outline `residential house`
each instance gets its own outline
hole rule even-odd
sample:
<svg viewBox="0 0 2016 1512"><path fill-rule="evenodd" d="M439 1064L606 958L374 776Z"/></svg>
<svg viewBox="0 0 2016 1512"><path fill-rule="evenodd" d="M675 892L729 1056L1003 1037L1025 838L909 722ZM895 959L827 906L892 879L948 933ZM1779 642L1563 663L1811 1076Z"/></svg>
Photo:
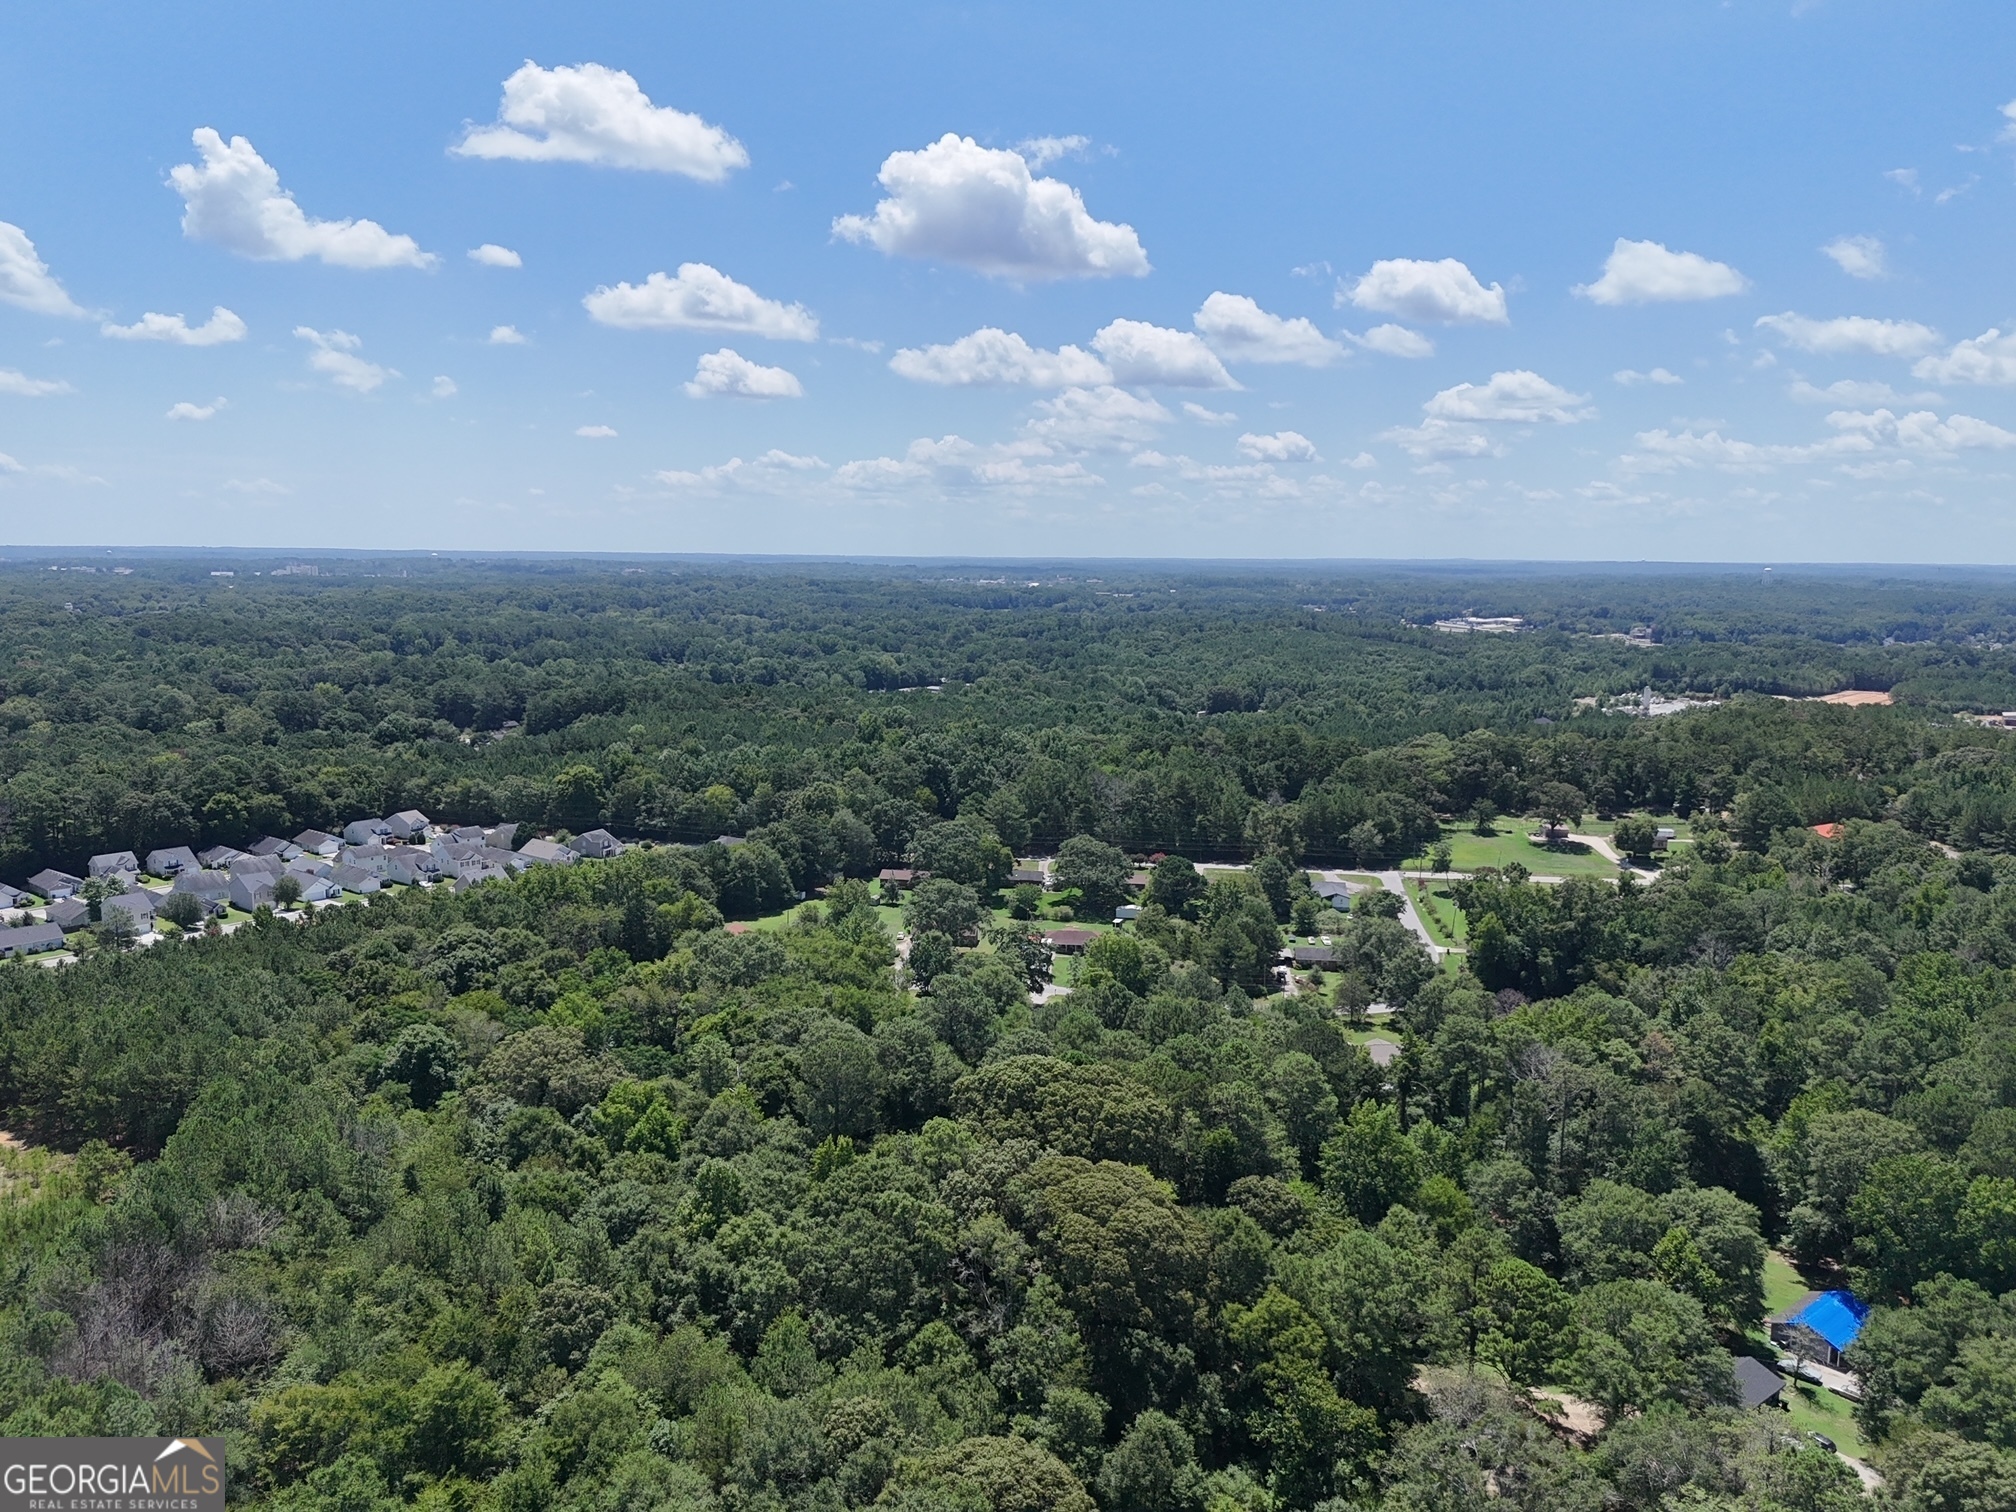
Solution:
<svg viewBox="0 0 2016 1512"><path fill-rule="evenodd" d="M350 822L345 826L342 837L347 844L355 846L376 843L392 833L388 820L377 818L369 818Z"/></svg>
<svg viewBox="0 0 2016 1512"><path fill-rule="evenodd" d="M574 864L579 858L578 853L569 847L550 840L537 838L526 841L517 851L516 855L535 863L565 866Z"/></svg>
<svg viewBox="0 0 2016 1512"><path fill-rule="evenodd" d="M300 877L302 891L300 901L305 904L321 903L341 899L342 888L327 877L289 873Z"/></svg>
<svg viewBox="0 0 2016 1512"><path fill-rule="evenodd" d="M724 834L716 837L712 843L728 848L742 845L747 843L746 838Z"/></svg>
<svg viewBox="0 0 2016 1512"><path fill-rule="evenodd" d="M0 884L0 909L22 908L28 905L28 894L4 884Z"/></svg>
<svg viewBox="0 0 2016 1512"><path fill-rule="evenodd" d="M409 846L395 848L388 853L384 877L387 882L410 886L430 883L441 878L440 862L427 850Z"/></svg>
<svg viewBox="0 0 2016 1512"><path fill-rule="evenodd" d="M453 890L458 893L486 881L506 879L510 874L506 869L493 863L473 860L461 865L455 876Z"/></svg>
<svg viewBox="0 0 2016 1512"><path fill-rule="evenodd" d="M185 871L177 876L171 885L171 892L190 893L200 898L208 912L222 913L229 905L231 878L226 872L205 869L192 872Z"/></svg>
<svg viewBox="0 0 2016 1512"><path fill-rule="evenodd" d="M430 824L428 817L418 809L410 809L390 815L385 822L389 836L402 841L410 841L419 838L424 838Z"/></svg>
<svg viewBox="0 0 2016 1512"><path fill-rule="evenodd" d="M1842 1355L1857 1338L1870 1311L1869 1306L1844 1289L1818 1293L1793 1310L1766 1321L1770 1338L1783 1350L1838 1370Z"/></svg>
<svg viewBox="0 0 2016 1512"><path fill-rule="evenodd" d="M1117 925L1132 921L1141 917L1143 910L1141 906L1132 904L1118 906L1115 911L1114 922Z"/></svg>
<svg viewBox="0 0 2016 1512"><path fill-rule="evenodd" d="M0 928L0 958L28 955L62 947L64 943L64 930L56 923L32 923L9 928Z"/></svg>
<svg viewBox="0 0 2016 1512"><path fill-rule="evenodd" d="M230 862L227 869L233 876L276 878L286 870L287 865L278 854L262 856L240 855Z"/></svg>
<svg viewBox="0 0 2016 1512"><path fill-rule="evenodd" d="M1655 832L1653 843L1654 852L1668 850L1677 837L1677 830L1671 827L1658 827Z"/></svg>
<svg viewBox="0 0 2016 1512"><path fill-rule="evenodd" d="M134 935L143 935L154 931L156 896L143 890L136 890L104 899L100 907L101 919L109 922L123 914L127 920Z"/></svg>
<svg viewBox="0 0 2016 1512"><path fill-rule="evenodd" d="M231 905L248 913L254 911L263 904L270 906L274 903L276 876L261 872L232 872L229 883L229 896Z"/></svg>
<svg viewBox="0 0 2016 1512"><path fill-rule="evenodd" d="M337 867L352 866L371 873L382 880L386 877L388 864L388 851L385 846L377 844L347 845L338 854L335 860Z"/></svg>
<svg viewBox="0 0 2016 1512"><path fill-rule="evenodd" d="M482 844L485 840L485 832L481 826L464 825L453 827L444 838L461 843Z"/></svg>
<svg viewBox="0 0 2016 1512"><path fill-rule="evenodd" d="M509 851L515 849L516 838L520 825L515 822L506 822L486 830L484 834L484 840L487 845L495 849Z"/></svg>
<svg viewBox="0 0 2016 1512"><path fill-rule="evenodd" d="M88 875L94 878L122 874L138 874L140 870L140 861L133 851L127 850L91 856L87 864Z"/></svg>
<svg viewBox="0 0 2016 1512"><path fill-rule="evenodd" d="M621 854L624 848L623 844L607 830L598 828L576 837L569 844L579 856L596 859L612 858Z"/></svg>
<svg viewBox="0 0 2016 1512"><path fill-rule="evenodd" d="M1063 927L1049 930L1043 933L1040 939L1056 953L1069 955L1082 954L1088 945L1098 937L1096 931L1080 928Z"/></svg>
<svg viewBox="0 0 2016 1512"><path fill-rule="evenodd" d="M1286 949L1281 953L1284 960L1296 969L1328 968L1337 964L1338 958L1335 949L1325 946L1300 946Z"/></svg>
<svg viewBox="0 0 2016 1512"><path fill-rule="evenodd" d="M283 873L299 876L304 880L326 878L332 869L330 862L308 852L284 863Z"/></svg>
<svg viewBox="0 0 2016 1512"><path fill-rule="evenodd" d="M300 848L288 841L271 836L262 836L252 842L245 848L248 854L255 856L278 856L284 861L300 853Z"/></svg>
<svg viewBox="0 0 2016 1512"><path fill-rule="evenodd" d="M1338 912L1348 912L1352 896L1357 889L1350 883L1319 879L1312 882L1311 887L1313 894Z"/></svg>
<svg viewBox="0 0 2016 1512"><path fill-rule="evenodd" d="M1125 882L1125 886L1129 891L1137 893L1144 891L1148 886L1152 875L1147 869L1131 871Z"/></svg>
<svg viewBox="0 0 2016 1512"><path fill-rule="evenodd" d="M196 869L200 863L194 852L187 846L177 846L150 851L145 858L145 872L156 877L171 878L184 869Z"/></svg>
<svg viewBox="0 0 2016 1512"><path fill-rule="evenodd" d="M891 889L907 889L913 887L918 881L928 877L928 872L921 875L912 869L886 868L879 871L877 879L885 893Z"/></svg>
<svg viewBox="0 0 2016 1512"><path fill-rule="evenodd" d="M27 879L29 888L35 895L51 901L68 898L83 886L82 878L51 868L37 873Z"/></svg>
<svg viewBox="0 0 2016 1512"><path fill-rule="evenodd" d="M343 891L363 895L375 894L382 890L381 878L357 866L340 864L332 869L329 880L341 887Z"/></svg>
<svg viewBox="0 0 2016 1512"><path fill-rule="evenodd" d="M1748 1355L1738 1355L1732 1359L1733 1372L1739 1389L1741 1406L1746 1410L1754 1410L1768 1406L1781 1409L1787 1407L1782 1394L1785 1379L1768 1365Z"/></svg>
<svg viewBox="0 0 2016 1512"><path fill-rule="evenodd" d="M232 847L220 845L207 848L196 855L202 866L213 869L227 868L233 861L246 853Z"/></svg>
<svg viewBox="0 0 2016 1512"><path fill-rule="evenodd" d="M294 838L293 844L302 851L326 858L334 856L342 843L338 838L322 831L305 830Z"/></svg>
<svg viewBox="0 0 2016 1512"><path fill-rule="evenodd" d="M66 897L49 904L45 912L48 922L57 926L66 934L74 932L85 927L91 922L89 906L82 900L72 897Z"/></svg>
<svg viewBox="0 0 2016 1512"><path fill-rule="evenodd" d="M1040 867L1019 866L1010 870L1006 882L1012 886L1026 885L1045 886L1047 882L1045 875Z"/></svg>

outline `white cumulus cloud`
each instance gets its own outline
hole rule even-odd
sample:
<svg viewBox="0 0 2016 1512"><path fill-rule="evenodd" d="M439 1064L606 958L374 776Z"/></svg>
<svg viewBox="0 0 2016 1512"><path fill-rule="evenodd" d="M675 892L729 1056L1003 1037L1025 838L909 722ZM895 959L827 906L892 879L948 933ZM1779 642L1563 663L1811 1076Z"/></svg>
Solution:
<svg viewBox="0 0 2016 1512"><path fill-rule="evenodd" d="M15 369L0 369L0 394L21 397L41 397L72 392L71 386L67 381L32 378Z"/></svg>
<svg viewBox="0 0 2016 1512"><path fill-rule="evenodd" d="M1228 360L1322 367L1344 354L1343 345L1325 335L1307 318L1278 316L1263 309L1250 297L1213 291L1193 316L1193 325L1215 352Z"/></svg>
<svg viewBox="0 0 2016 1512"><path fill-rule="evenodd" d="M170 182L184 200L183 232L192 239L213 242L246 257L266 261L298 261L313 258L334 266L371 269L405 266L430 268L439 258L421 250L411 236L395 234L371 220L318 220L307 215L279 182L278 174L242 135L227 142L211 127L200 127L191 137L203 160L201 165L181 164L170 170Z"/></svg>
<svg viewBox="0 0 2016 1512"><path fill-rule="evenodd" d="M1629 369L1620 370L1612 374L1613 381L1622 386L1631 387L1648 384L1659 385L1680 385L1684 380L1662 367L1656 367L1648 372Z"/></svg>
<svg viewBox="0 0 2016 1512"><path fill-rule="evenodd" d="M1017 282L1089 277L1144 276L1151 268L1133 227L1093 219L1075 188L1059 180L1033 176L1029 161L1017 152L982 147L972 139L949 133L924 149L891 153L877 176L886 194L870 215L847 215L833 221L834 234L846 240L869 243L887 254L953 263Z"/></svg>
<svg viewBox="0 0 2016 1512"><path fill-rule="evenodd" d="M101 326L101 334L114 339L164 342L197 347L225 344L245 339L248 327L241 318L224 306L215 306L209 320L192 328L181 314L145 313L139 321L126 326L108 323Z"/></svg>
<svg viewBox="0 0 2016 1512"><path fill-rule="evenodd" d="M1856 279L1871 280L1884 278L1889 273L1886 248L1880 239L1867 235L1851 235L1840 237L1819 248L1822 253L1836 263L1843 272Z"/></svg>
<svg viewBox="0 0 2016 1512"><path fill-rule="evenodd" d="M1790 312L1760 317L1755 323L1757 328L1771 331L1792 347L1820 355L1864 354L1900 358L1915 357L1930 350L1939 341L1938 332L1918 322L1851 316L1817 320Z"/></svg>
<svg viewBox="0 0 2016 1512"><path fill-rule="evenodd" d="M1114 374L1103 361L1075 346L1066 345L1053 352L1033 347L1018 334L986 326L951 343L916 349L901 349L890 359L889 368L909 380L945 386L1028 386L1045 388L1112 383Z"/></svg>
<svg viewBox="0 0 2016 1512"><path fill-rule="evenodd" d="M1872 407L1911 403L1940 403L1940 396L1932 393L1905 396L1887 383L1875 381L1839 380L1822 388L1800 378L1788 387L1788 396L1802 403L1827 403L1837 406Z"/></svg>
<svg viewBox="0 0 2016 1512"><path fill-rule="evenodd" d="M574 434L578 437L589 439L609 439L618 437L617 429L604 424L585 424L576 428Z"/></svg>
<svg viewBox="0 0 2016 1512"><path fill-rule="evenodd" d="M459 387L451 377L444 375L436 375L432 381L430 392L434 399L445 399L454 397L459 391Z"/></svg>
<svg viewBox="0 0 2016 1512"><path fill-rule="evenodd" d="M1073 387L1035 405L1039 416L1026 424L1024 434L1033 440L1086 450L1124 449L1153 440L1159 428L1173 421L1171 415L1160 403L1110 385L1093 388Z"/></svg>
<svg viewBox="0 0 2016 1512"><path fill-rule="evenodd" d="M1288 462L1305 462L1318 460L1316 449L1306 437L1292 430L1285 430L1272 434L1245 433L1238 438L1237 447L1241 454L1255 461Z"/></svg>
<svg viewBox="0 0 2016 1512"><path fill-rule="evenodd" d="M679 174L705 182L719 182L750 161L746 149L730 134L690 113L654 104L629 73L592 63L546 69L529 60L505 81L497 123L470 127L452 151L476 158L576 162Z"/></svg>
<svg viewBox="0 0 2016 1512"><path fill-rule="evenodd" d="M1618 238L1599 278L1591 284L1577 286L1571 291L1598 304L1613 305L1708 300L1743 293L1749 286L1748 280L1730 265L1690 252L1674 252L1658 242Z"/></svg>
<svg viewBox="0 0 2016 1512"><path fill-rule="evenodd" d="M1389 323L1370 328L1361 335L1351 335L1350 339L1357 345L1380 354L1405 359L1422 359L1435 355L1434 343L1429 338L1402 325Z"/></svg>
<svg viewBox="0 0 2016 1512"><path fill-rule="evenodd" d="M1472 458L1496 453L1497 447L1484 432L1471 425L1458 424L1444 419L1430 418L1417 427L1395 427L1382 432L1379 438L1401 447L1419 460L1428 461L1455 458Z"/></svg>
<svg viewBox="0 0 2016 1512"><path fill-rule="evenodd" d="M0 301L35 313L71 317L84 317L89 313L75 303L38 254L31 240L21 228L10 223L0 222Z"/></svg>
<svg viewBox="0 0 2016 1512"><path fill-rule="evenodd" d="M1214 411L1205 406L1193 401L1185 401L1182 405L1183 412L1197 422L1203 424L1217 426L1236 422L1238 418L1237 413Z"/></svg>
<svg viewBox="0 0 2016 1512"><path fill-rule="evenodd" d="M1197 334L1119 318L1095 333L1091 344L1111 367L1114 380L1120 384L1198 388L1235 389L1240 387L1216 355Z"/></svg>
<svg viewBox="0 0 2016 1512"><path fill-rule="evenodd" d="M305 326L295 328L294 335L310 344L309 367L339 386L360 393L369 393L377 389L389 378L399 376L395 370L372 363L356 354L362 342L355 335L339 330L324 332Z"/></svg>
<svg viewBox="0 0 2016 1512"><path fill-rule="evenodd" d="M219 396L206 406L187 401L179 402L171 406L164 416L169 421L206 422L227 405L227 401Z"/></svg>
<svg viewBox="0 0 2016 1512"><path fill-rule="evenodd" d="M1582 407L1587 396L1575 395L1527 369L1496 372L1484 385L1465 383L1440 391L1423 405L1424 412L1432 418L1456 422L1573 423L1590 418L1594 411Z"/></svg>
<svg viewBox="0 0 2016 1512"><path fill-rule="evenodd" d="M1934 383L1965 383L1981 385L2016 385L2016 330L2006 335L1997 328L1991 328L1980 336L1960 341L1945 354L1923 358L1912 369L1914 376Z"/></svg>
<svg viewBox="0 0 2016 1512"><path fill-rule="evenodd" d="M695 377L683 386L685 393L691 398L728 397L762 399L803 397L801 382L787 369L756 364L730 349L724 349L699 357Z"/></svg>
<svg viewBox="0 0 2016 1512"><path fill-rule="evenodd" d="M522 267L522 256L514 250L494 243L484 243L468 251L466 255L472 261L485 266L516 269Z"/></svg>
<svg viewBox="0 0 2016 1512"><path fill-rule="evenodd" d="M522 345L527 343L527 338L512 325L505 324L494 326L487 337L487 343L497 345Z"/></svg>
<svg viewBox="0 0 2016 1512"><path fill-rule="evenodd" d="M1509 320L1505 293L1500 283L1484 287L1464 263L1452 258L1438 260L1392 259L1378 261L1339 298L1361 308L1424 322L1487 324L1506 324Z"/></svg>
<svg viewBox="0 0 2016 1512"><path fill-rule="evenodd" d="M1830 414L1826 422L1843 433L1866 436L1877 442L1894 444L1908 450L1935 453L1977 449L2002 450L2016 446L2016 433L1971 416L1954 414L1942 421L1933 411L1912 412L1899 416L1886 408L1867 413L1849 411Z"/></svg>
<svg viewBox="0 0 2016 1512"><path fill-rule="evenodd" d="M600 287L583 299L584 307L596 322L625 329L683 329L725 332L786 340L812 341L818 339L819 321L801 304L786 304L765 298L706 263L682 263L675 277L654 271L641 286L624 283Z"/></svg>

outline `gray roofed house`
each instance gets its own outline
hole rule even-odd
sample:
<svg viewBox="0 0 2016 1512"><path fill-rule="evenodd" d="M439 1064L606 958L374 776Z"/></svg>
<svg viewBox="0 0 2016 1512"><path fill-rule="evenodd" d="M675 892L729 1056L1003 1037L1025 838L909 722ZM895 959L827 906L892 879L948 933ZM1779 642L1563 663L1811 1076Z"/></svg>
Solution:
<svg viewBox="0 0 2016 1512"><path fill-rule="evenodd" d="M0 928L0 958L28 955L62 947L64 943L64 932L59 925L52 923L31 923L9 928Z"/></svg>
<svg viewBox="0 0 2016 1512"><path fill-rule="evenodd" d="M229 895L232 905L246 912L252 912L262 905L271 905L274 901L275 876L263 873L232 873Z"/></svg>
<svg viewBox="0 0 2016 1512"><path fill-rule="evenodd" d="M390 815L385 822L391 835L401 840L408 840L425 834L430 822L424 813L416 809L410 809Z"/></svg>
<svg viewBox="0 0 2016 1512"><path fill-rule="evenodd" d="M377 842L391 833L388 821L381 818L368 818L350 822L343 830L342 839L349 845L362 845Z"/></svg>
<svg viewBox="0 0 2016 1512"><path fill-rule="evenodd" d="M0 909L24 907L28 895L10 886L0 883Z"/></svg>
<svg viewBox="0 0 2016 1512"><path fill-rule="evenodd" d="M69 897L83 885L83 879L49 867L27 879L29 888L38 896L52 901Z"/></svg>
<svg viewBox="0 0 2016 1512"><path fill-rule="evenodd" d="M198 854L198 859L205 868L224 868L245 853L233 847L220 845L208 848Z"/></svg>
<svg viewBox="0 0 2016 1512"><path fill-rule="evenodd" d="M207 869L180 873L171 883L171 891L179 893L191 893L203 899L208 903L221 904L229 897L230 878L227 873Z"/></svg>
<svg viewBox="0 0 2016 1512"><path fill-rule="evenodd" d="M327 877L308 874L288 873L299 877L302 885L301 900L304 904L319 903L340 898L342 890L337 884Z"/></svg>
<svg viewBox="0 0 2016 1512"><path fill-rule="evenodd" d="M400 847L389 854L385 874L387 881L404 885L416 885L437 880L442 874L440 863L429 851L415 847Z"/></svg>
<svg viewBox="0 0 2016 1512"><path fill-rule="evenodd" d="M255 856L280 856L284 861L300 853L300 848L291 842L272 836L262 836L252 842L245 848L248 854Z"/></svg>
<svg viewBox="0 0 2016 1512"><path fill-rule="evenodd" d="M506 851L514 849L516 838L520 826L516 821L502 823L485 831L484 838L486 845Z"/></svg>
<svg viewBox="0 0 2016 1512"><path fill-rule="evenodd" d="M506 879L510 874L506 869L491 863L473 861L462 865L454 883L453 890L458 893L486 881Z"/></svg>
<svg viewBox="0 0 2016 1512"><path fill-rule="evenodd" d="M146 934L154 929L156 899L153 894L143 891L136 891L105 898L100 907L101 920L111 920L115 914L125 914L129 920L135 934Z"/></svg>
<svg viewBox="0 0 2016 1512"><path fill-rule="evenodd" d="M574 864L579 858L578 853L569 847L550 840L536 838L527 841L514 853L530 862L565 866Z"/></svg>
<svg viewBox="0 0 2016 1512"><path fill-rule="evenodd" d="M485 840L485 832L481 826L463 825L454 827L445 838L458 842L481 843Z"/></svg>
<svg viewBox="0 0 2016 1512"><path fill-rule="evenodd" d="M287 863L276 854L262 856L254 855L241 855L231 861L227 869L234 876L255 876L278 877L286 868Z"/></svg>
<svg viewBox="0 0 2016 1512"><path fill-rule="evenodd" d="M1007 882L1011 885L1023 885L1027 884L1043 886L1046 880L1044 873L1039 867L1016 867L1009 872Z"/></svg>
<svg viewBox="0 0 2016 1512"><path fill-rule="evenodd" d="M620 855L624 848L622 843L607 830L597 828L576 837L570 842L571 848L582 857L604 859Z"/></svg>
<svg viewBox="0 0 2016 1512"><path fill-rule="evenodd" d="M1783 1377L1769 1366L1751 1356L1743 1355L1732 1358L1733 1370L1741 1397L1741 1406L1747 1410L1770 1406L1783 1408L1785 1404L1782 1397Z"/></svg>
<svg viewBox="0 0 2016 1512"><path fill-rule="evenodd" d="M1344 882L1318 879L1312 882L1311 889L1315 896L1337 907L1340 912L1348 908L1350 898L1363 888Z"/></svg>
<svg viewBox="0 0 2016 1512"><path fill-rule="evenodd" d="M1282 955L1295 966L1304 968L1335 965L1338 958L1334 948L1323 946L1301 946L1283 950Z"/></svg>
<svg viewBox="0 0 2016 1512"><path fill-rule="evenodd" d="M50 904L45 911L49 922L56 925L66 934L88 926L90 920L89 906L80 899L64 898Z"/></svg>
<svg viewBox="0 0 2016 1512"><path fill-rule="evenodd" d="M148 874L158 877L171 877L185 869L193 869L200 864L194 852L187 845L151 850L145 858L145 869Z"/></svg>
<svg viewBox="0 0 2016 1512"><path fill-rule="evenodd" d="M329 880L341 887L344 891L360 894L375 894L381 890L382 885L378 876L359 867L339 864L331 870Z"/></svg>
<svg viewBox="0 0 2016 1512"><path fill-rule="evenodd" d="M140 860L131 850L97 854L88 859L87 868L90 877L99 877L124 873L138 874L140 870Z"/></svg>
<svg viewBox="0 0 2016 1512"><path fill-rule="evenodd" d="M293 843L303 851L326 857L333 856L340 847L341 842L336 837L320 831L310 829L302 832L295 837Z"/></svg>
<svg viewBox="0 0 2016 1512"><path fill-rule="evenodd" d="M340 851L335 859L337 866L353 866L371 873L381 878L385 877L388 863L388 851L383 845L375 844L348 845Z"/></svg>

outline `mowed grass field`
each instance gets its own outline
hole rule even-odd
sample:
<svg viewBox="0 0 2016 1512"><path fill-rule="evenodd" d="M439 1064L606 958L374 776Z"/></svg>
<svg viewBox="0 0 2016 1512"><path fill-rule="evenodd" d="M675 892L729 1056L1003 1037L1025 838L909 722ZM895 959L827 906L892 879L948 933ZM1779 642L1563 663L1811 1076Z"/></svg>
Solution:
<svg viewBox="0 0 2016 1512"><path fill-rule="evenodd" d="M1535 875L1601 877L1612 880L1620 873L1617 865L1592 850L1552 849L1533 844L1528 838L1528 822L1507 820L1501 821L1498 835L1482 838L1465 829L1446 831L1443 838L1452 850L1452 871L1467 872L1487 867L1502 868L1517 861ZM1425 856L1415 856L1403 863L1403 871L1425 871L1428 864Z"/></svg>

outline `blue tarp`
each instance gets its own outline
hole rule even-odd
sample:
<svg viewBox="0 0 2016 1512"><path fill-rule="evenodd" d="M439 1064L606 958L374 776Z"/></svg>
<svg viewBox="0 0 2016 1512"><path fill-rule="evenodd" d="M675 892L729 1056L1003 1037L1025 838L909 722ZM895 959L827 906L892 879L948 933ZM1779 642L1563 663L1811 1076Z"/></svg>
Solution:
<svg viewBox="0 0 2016 1512"><path fill-rule="evenodd" d="M1808 1328L1837 1350L1845 1350L1855 1341L1866 1319L1870 1308L1847 1291L1831 1290L1820 1294L1787 1320L1789 1324Z"/></svg>

